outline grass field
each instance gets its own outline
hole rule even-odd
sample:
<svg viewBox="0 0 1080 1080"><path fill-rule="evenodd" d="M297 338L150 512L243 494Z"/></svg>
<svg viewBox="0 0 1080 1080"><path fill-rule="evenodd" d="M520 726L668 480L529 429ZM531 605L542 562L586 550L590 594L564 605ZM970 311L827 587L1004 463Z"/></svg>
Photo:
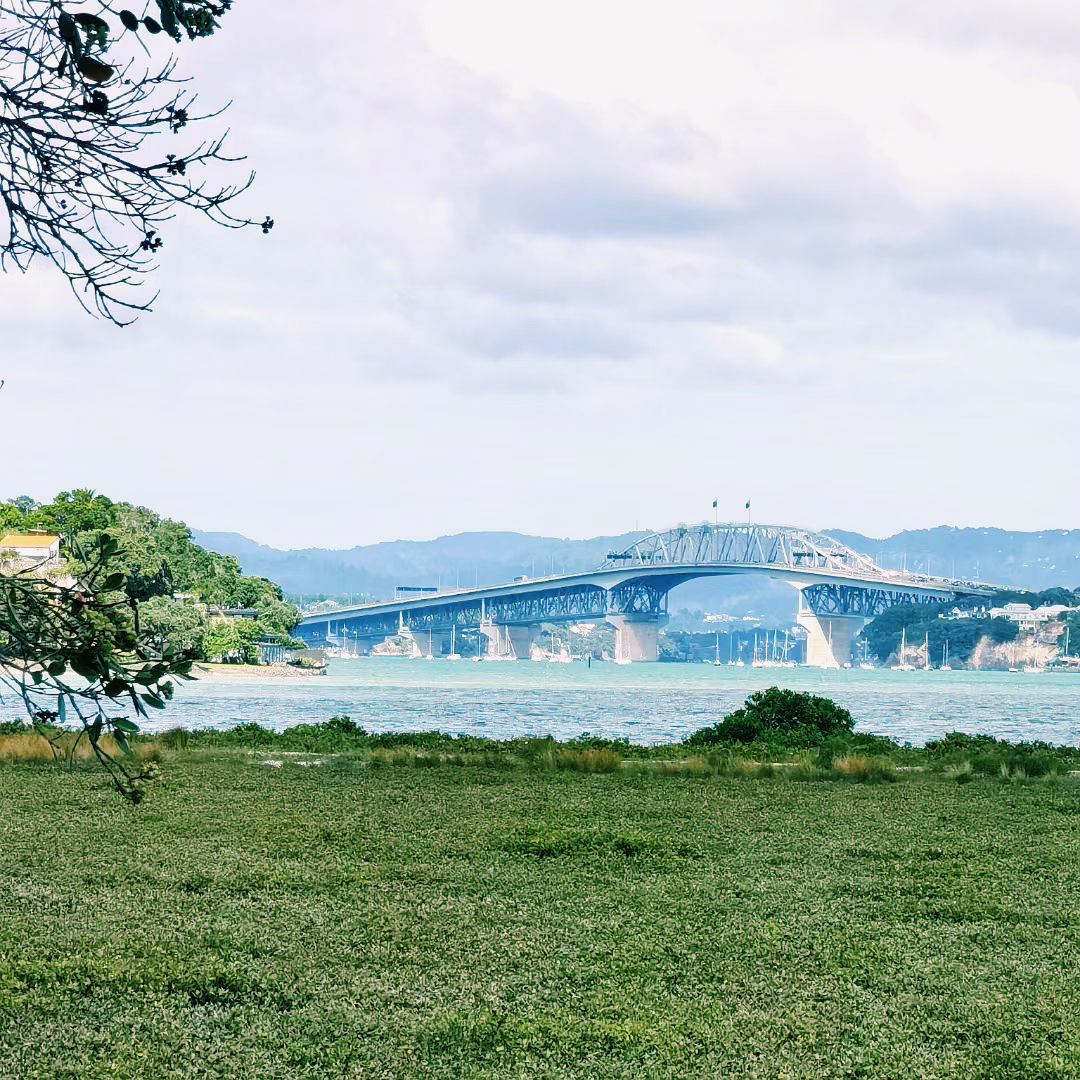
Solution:
<svg viewBox="0 0 1080 1080"><path fill-rule="evenodd" d="M896 783L679 776L634 769L594 772L473 765L414 768L385 759L260 768L249 753L213 750L176 754L142 807L124 805L91 767L0 763L0 1078L33 1077L905 1077L1051 1078L1080 1076L1080 784L905 774Z"/></svg>

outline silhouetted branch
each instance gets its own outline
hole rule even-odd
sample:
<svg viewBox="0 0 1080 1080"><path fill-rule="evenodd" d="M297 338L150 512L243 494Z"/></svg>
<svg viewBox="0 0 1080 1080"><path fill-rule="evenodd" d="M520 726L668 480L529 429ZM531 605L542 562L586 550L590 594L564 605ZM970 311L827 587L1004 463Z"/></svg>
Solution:
<svg viewBox="0 0 1080 1080"><path fill-rule="evenodd" d="M237 184L216 186L207 179L203 168L212 163L244 160L224 153L224 135L166 153L162 141L196 123L217 117L221 111L198 113L196 96L176 74L176 60L170 53L155 70L132 55L117 67L106 56L138 44L149 58L158 39L207 36L229 4L195 0L154 0L159 17L137 15L110 2L91 0L90 10L71 11L55 0L0 0L0 265L25 270L39 257L52 262L67 278L81 306L122 325L153 304L136 293L143 277L155 268L161 228L183 205L230 229L257 224L267 233L274 224L269 217L260 222L232 214L228 204L251 185L253 173Z"/></svg>

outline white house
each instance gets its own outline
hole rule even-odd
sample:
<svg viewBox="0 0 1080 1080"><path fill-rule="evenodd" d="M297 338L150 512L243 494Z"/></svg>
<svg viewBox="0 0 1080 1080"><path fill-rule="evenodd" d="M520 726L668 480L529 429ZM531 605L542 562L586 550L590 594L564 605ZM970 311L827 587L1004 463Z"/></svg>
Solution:
<svg viewBox="0 0 1080 1080"><path fill-rule="evenodd" d="M0 560L8 559L23 567L44 565L59 558L60 536L44 532L33 531L26 533L10 533L0 537Z"/></svg>

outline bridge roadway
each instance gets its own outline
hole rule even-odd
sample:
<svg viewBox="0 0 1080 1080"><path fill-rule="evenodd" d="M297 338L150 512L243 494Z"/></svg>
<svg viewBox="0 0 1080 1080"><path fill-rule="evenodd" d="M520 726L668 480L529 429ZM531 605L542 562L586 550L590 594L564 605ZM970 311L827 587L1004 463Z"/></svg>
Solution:
<svg viewBox="0 0 1080 1080"><path fill-rule="evenodd" d="M993 592L990 586L886 569L828 536L784 526L702 524L653 534L622 552L614 553L596 570L526 579L471 589L450 590L304 615L295 633L312 645L340 644L349 636L373 640L396 634L403 626L438 643L440 653L451 628L483 633L488 639L488 655L528 655L529 642L540 624L606 620L616 627L616 659L655 660L658 654L657 632L667 620L667 595L674 586L695 578L749 573L785 581L799 591L797 619L807 632L807 663L828 667L850 662L852 640L867 620L898 603L934 603Z"/></svg>

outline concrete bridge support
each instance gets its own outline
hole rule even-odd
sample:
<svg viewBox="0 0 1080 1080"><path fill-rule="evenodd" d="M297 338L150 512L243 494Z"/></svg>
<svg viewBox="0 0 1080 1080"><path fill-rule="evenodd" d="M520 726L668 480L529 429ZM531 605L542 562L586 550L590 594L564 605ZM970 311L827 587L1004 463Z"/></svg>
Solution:
<svg viewBox="0 0 1080 1080"><path fill-rule="evenodd" d="M444 653L449 651L449 645L450 635L449 631L430 631L430 654L435 658L441 657ZM422 655L426 657L429 653L429 632L425 630L414 630L413 635Z"/></svg>
<svg viewBox="0 0 1080 1080"><path fill-rule="evenodd" d="M531 636L529 626L511 626L489 623L482 623L479 630L486 640L486 646L483 655L491 659L523 658L528 659Z"/></svg>
<svg viewBox="0 0 1080 1080"><path fill-rule="evenodd" d="M504 639L504 627L487 622L480 625L479 630L485 640L482 644L481 655L490 658L498 658L505 654Z"/></svg>
<svg viewBox="0 0 1080 1080"><path fill-rule="evenodd" d="M800 607L797 617L798 624L807 630L805 665L814 667L829 668L843 667L852 663L854 639L863 628L867 621L863 616L849 615L816 615L811 611Z"/></svg>
<svg viewBox="0 0 1080 1080"><path fill-rule="evenodd" d="M513 654L518 659L529 659L531 646L534 634L534 627L526 625L527 626L509 626L505 628L509 641L513 648Z"/></svg>
<svg viewBox="0 0 1080 1080"><path fill-rule="evenodd" d="M638 614L607 615L605 620L616 628L615 660L644 661L657 661L659 656L658 645L658 632L668 621L668 615Z"/></svg>

